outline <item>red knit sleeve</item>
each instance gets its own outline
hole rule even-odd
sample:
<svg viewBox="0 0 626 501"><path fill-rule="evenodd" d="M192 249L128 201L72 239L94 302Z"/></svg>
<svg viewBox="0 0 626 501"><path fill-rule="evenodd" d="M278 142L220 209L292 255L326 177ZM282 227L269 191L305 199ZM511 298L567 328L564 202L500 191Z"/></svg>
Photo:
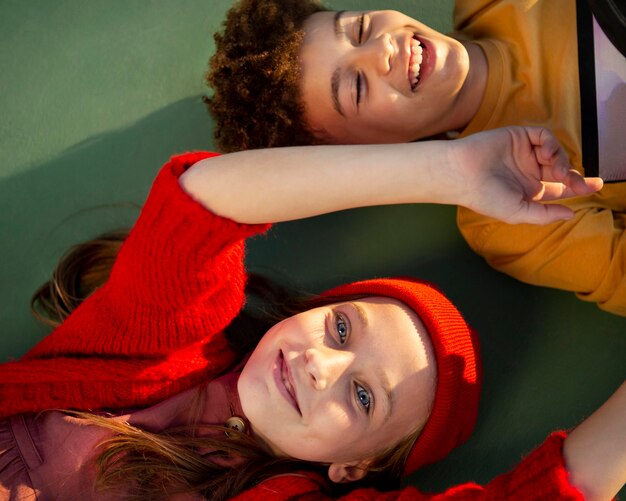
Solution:
<svg viewBox="0 0 626 501"><path fill-rule="evenodd" d="M189 197L179 185L178 179L188 166L214 154L194 153L173 158L160 170L138 220L120 251L108 282L83 303L63 324L27 354L25 358L76 355L119 355L148 357L168 353L219 332L237 315L244 301L245 270L243 266L244 238L267 229L270 225L244 225L215 215Z"/></svg>
<svg viewBox="0 0 626 501"><path fill-rule="evenodd" d="M563 432L555 432L547 440L519 463L517 467L509 473L499 476L484 486L472 483L461 484L438 494L421 493L414 487L407 487L403 489L389 492L380 492L373 489L358 489L338 499L342 501L407 501L411 500L420 501L502 500L515 501L564 500L583 501L581 493L569 483L569 475L565 467L562 451L564 439L567 435ZM278 500L297 499L301 501L326 501L334 498L322 493L320 484L313 479L300 475L288 475L271 479L235 498L237 501L269 499Z"/></svg>
<svg viewBox="0 0 626 501"><path fill-rule="evenodd" d="M54 408L87 410L125 408L150 405L214 376L234 363L234 355L221 331L239 311L244 301L245 274L243 264L245 237L267 229L268 225L244 225L216 216L190 198L179 186L178 178L186 168L211 154L197 153L174 157L160 172L137 222L121 249L108 282L91 296L63 323L19 361L0 364L0 416Z"/></svg>

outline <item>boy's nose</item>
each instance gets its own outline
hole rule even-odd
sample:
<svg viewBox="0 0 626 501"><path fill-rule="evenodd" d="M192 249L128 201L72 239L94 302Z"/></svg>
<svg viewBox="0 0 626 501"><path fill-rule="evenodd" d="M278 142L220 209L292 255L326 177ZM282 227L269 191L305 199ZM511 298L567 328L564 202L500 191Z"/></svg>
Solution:
<svg viewBox="0 0 626 501"><path fill-rule="evenodd" d="M359 66L364 67L368 67L378 74L383 75L388 74L391 68L392 61L397 52L396 45L393 41L392 36L388 33L384 33L374 38L371 38L357 48Z"/></svg>
<svg viewBox="0 0 626 501"><path fill-rule="evenodd" d="M331 386L340 376L345 370L349 362L349 358L345 353L335 350L323 350L310 348L305 351L305 370L310 381L314 388L318 390L324 390Z"/></svg>

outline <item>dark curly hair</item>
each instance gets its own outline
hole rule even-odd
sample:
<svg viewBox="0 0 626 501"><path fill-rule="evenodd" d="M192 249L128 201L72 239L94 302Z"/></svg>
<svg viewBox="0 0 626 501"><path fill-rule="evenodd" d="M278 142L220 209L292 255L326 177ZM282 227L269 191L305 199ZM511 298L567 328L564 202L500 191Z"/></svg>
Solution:
<svg viewBox="0 0 626 501"><path fill-rule="evenodd" d="M216 122L215 137L217 147L223 152L270 147L314 144L319 142L304 123L299 87L300 71L299 53L304 35L303 24L310 15L327 9L316 0L240 0L228 11L223 32L215 33L216 52L209 62L209 69L205 77L214 92L213 97L206 97L205 101Z"/></svg>

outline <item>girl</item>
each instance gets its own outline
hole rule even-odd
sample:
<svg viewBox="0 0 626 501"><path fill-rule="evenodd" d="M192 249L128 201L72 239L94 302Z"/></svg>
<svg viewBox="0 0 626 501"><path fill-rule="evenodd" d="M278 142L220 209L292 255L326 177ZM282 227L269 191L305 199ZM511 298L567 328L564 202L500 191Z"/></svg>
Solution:
<svg viewBox="0 0 626 501"><path fill-rule="evenodd" d="M575 0L456 0L455 5L455 38L448 37L403 14L393 11L330 12L316 1L271 0L241 1L230 10L223 33L216 34L216 49L207 78L215 93L209 104L217 123L216 138L221 148L229 152L240 148L322 143L398 143L446 133L462 137L475 132L515 124L541 125L553 129L575 168L583 173L583 144L588 123L581 120L581 100L577 51L577 10ZM597 303L602 309L626 316L625 219L626 182L608 184L601 194L566 202L577 217L542 227L512 226L460 207L458 224L469 245L495 268L528 283L575 291L581 299ZM621 168L625 152L620 132L623 127L625 76L626 67L608 72L607 80L621 82L610 97L603 97L615 116L606 119L609 141L599 152L614 157ZM273 102L273 106L258 111L256 102Z"/></svg>
<svg viewBox="0 0 626 501"><path fill-rule="evenodd" d="M49 288L38 294L44 308L63 317L64 274L79 266L77 295L94 290L58 327L21 360L0 366L0 398L2 403L0 479L5 499L118 499L128 497L136 499L270 498L304 495L321 499L344 483L365 487L347 498L420 496L414 488L383 495L372 487L396 487L398 477L442 456L469 435L476 416L480 368L475 337L453 305L433 286L408 278L370 280L340 286L301 306L267 330L249 355L236 354L229 345L239 345L234 336L250 325L250 316L239 316L246 277L243 267L243 239L268 229L267 221L277 222L366 205L414 202L462 203L495 216L517 219L520 212L569 217L558 205L540 206L533 199L555 199L600 188L597 180L584 180L569 167L553 136L543 129L514 128L484 133L455 143L435 142L393 146L317 147L251 151L219 157L201 152L174 157L159 173L138 221L121 248L105 284L94 278L107 265L114 237L80 247L60 266ZM624 482L624 388L568 438L564 432L553 435L514 471L482 489L475 484L458 486L443 497L476 495L579 498L578 488L597 496L613 495ZM99 413L63 412L49 409L75 409ZM93 256L98 249L100 260L76 261Z"/></svg>

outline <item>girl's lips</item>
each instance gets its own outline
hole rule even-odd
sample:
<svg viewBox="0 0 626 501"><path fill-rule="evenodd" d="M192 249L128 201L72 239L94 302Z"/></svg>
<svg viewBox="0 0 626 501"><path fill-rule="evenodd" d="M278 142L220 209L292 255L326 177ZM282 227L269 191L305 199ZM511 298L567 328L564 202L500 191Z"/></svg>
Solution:
<svg viewBox="0 0 626 501"><path fill-rule="evenodd" d="M301 415L301 412L297 400L297 396L295 390L295 386L288 365L284 359L283 353L279 349L279 351L273 373L276 386L279 392L296 411Z"/></svg>

